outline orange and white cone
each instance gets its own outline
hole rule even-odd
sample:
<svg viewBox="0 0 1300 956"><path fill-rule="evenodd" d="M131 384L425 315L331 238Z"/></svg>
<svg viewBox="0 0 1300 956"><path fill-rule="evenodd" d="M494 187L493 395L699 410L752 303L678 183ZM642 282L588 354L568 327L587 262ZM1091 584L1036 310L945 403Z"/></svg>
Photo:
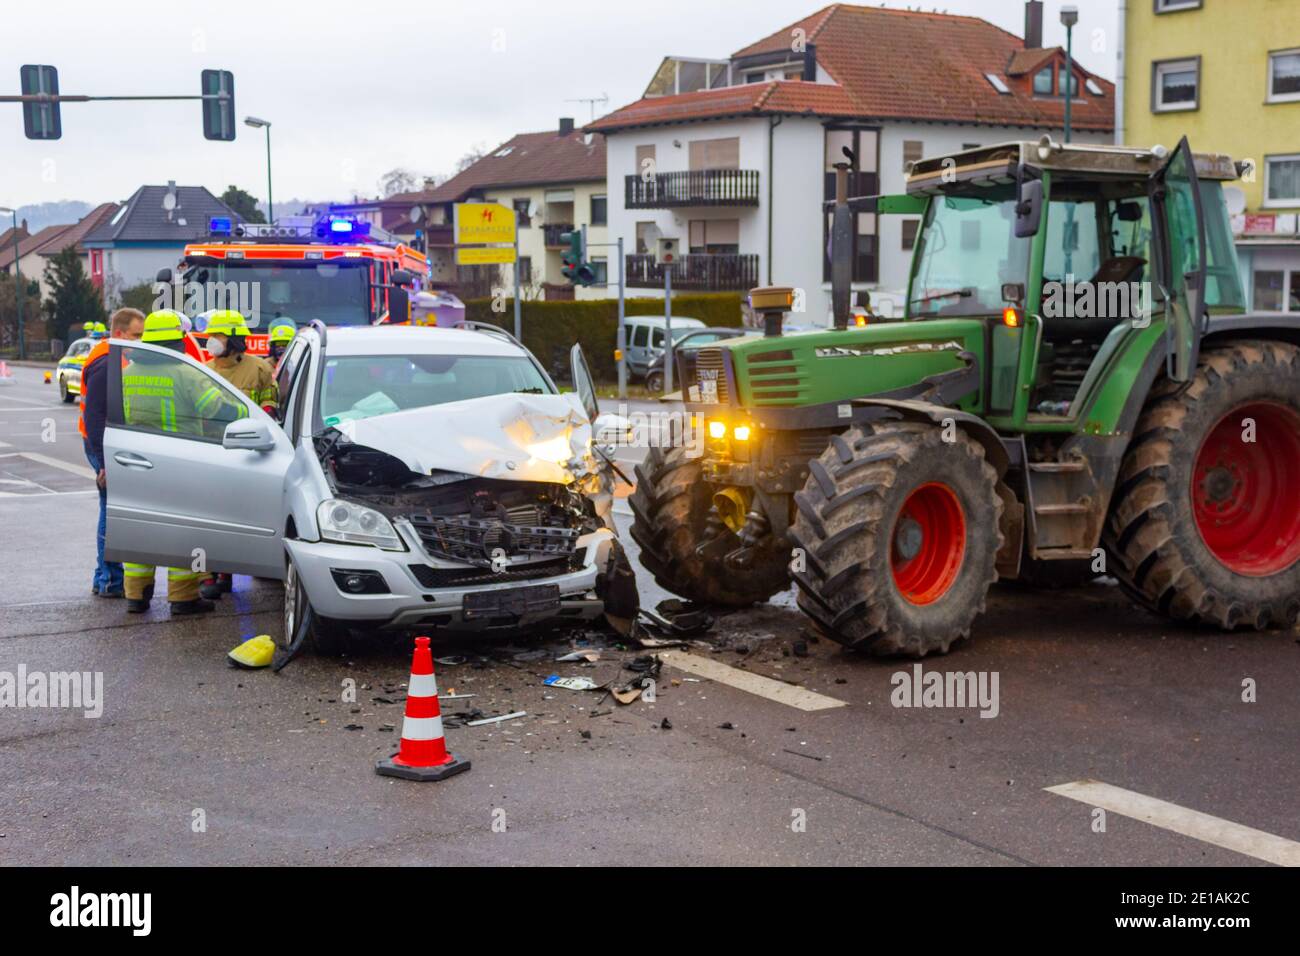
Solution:
<svg viewBox="0 0 1300 956"><path fill-rule="evenodd" d="M416 637L401 740L398 753L377 763L376 769L379 774L420 781L437 781L470 769L470 760L457 758L446 750L429 637Z"/></svg>

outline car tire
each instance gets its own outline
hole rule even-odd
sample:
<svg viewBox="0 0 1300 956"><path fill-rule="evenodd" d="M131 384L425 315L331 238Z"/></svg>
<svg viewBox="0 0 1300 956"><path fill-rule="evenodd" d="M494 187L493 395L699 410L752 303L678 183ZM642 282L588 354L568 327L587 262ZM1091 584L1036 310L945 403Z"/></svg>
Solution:
<svg viewBox="0 0 1300 956"><path fill-rule="evenodd" d="M61 400L64 404L69 404L73 402L75 397L69 390L65 376L60 375L58 378L59 392Z"/></svg>
<svg viewBox="0 0 1300 956"><path fill-rule="evenodd" d="M288 557L284 585L284 596L282 637L277 643L281 651L287 651L297 643L309 644L317 654L324 656L336 656L348 650L350 631L342 623L321 617L312 606L308 595L292 559Z"/></svg>
<svg viewBox="0 0 1300 956"><path fill-rule="evenodd" d="M648 374L645 381L645 386L647 391L653 394L657 394L662 393L664 385L664 374L659 371L655 371Z"/></svg>

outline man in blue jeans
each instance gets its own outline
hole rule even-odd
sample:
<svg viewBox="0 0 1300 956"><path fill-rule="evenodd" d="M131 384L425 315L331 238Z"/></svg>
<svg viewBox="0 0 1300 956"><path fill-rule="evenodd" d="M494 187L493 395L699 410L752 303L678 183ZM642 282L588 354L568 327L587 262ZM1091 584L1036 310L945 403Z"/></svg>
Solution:
<svg viewBox="0 0 1300 956"><path fill-rule="evenodd" d="M87 459L95 473L99 494L99 510L97 534L97 564L92 583L92 592L106 598L122 598L124 594L124 569L121 563L104 561L106 529L106 487L102 445L107 413L107 375L108 337L98 342L88 356L83 368L81 383L81 414L79 426ZM137 309L123 308L113 313L109 326L111 338L138 340L142 334L145 316Z"/></svg>

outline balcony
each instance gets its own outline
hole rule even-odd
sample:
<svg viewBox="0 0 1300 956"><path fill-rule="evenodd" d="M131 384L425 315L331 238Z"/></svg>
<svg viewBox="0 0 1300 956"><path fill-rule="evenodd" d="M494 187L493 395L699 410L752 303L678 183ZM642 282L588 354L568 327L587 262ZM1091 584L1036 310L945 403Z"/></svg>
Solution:
<svg viewBox="0 0 1300 956"><path fill-rule="evenodd" d="M546 248L554 248L566 246L566 244L561 237L563 233L573 231L575 227L572 223L548 223L543 226L544 244Z"/></svg>
<svg viewBox="0 0 1300 956"><path fill-rule="evenodd" d="M746 291L758 285L759 266L757 254L688 254L680 257L673 267L672 282L673 290L692 291ZM631 254L626 256L626 284L632 288L662 288L664 283L662 267L655 265L655 256L651 254Z"/></svg>
<svg viewBox="0 0 1300 956"><path fill-rule="evenodd" d="M757 206L759 202L759 174L757 170L717 169L671 172L658 172L647 179L635 174L625 176L625 209L660 209L699 206Z"/></svg>

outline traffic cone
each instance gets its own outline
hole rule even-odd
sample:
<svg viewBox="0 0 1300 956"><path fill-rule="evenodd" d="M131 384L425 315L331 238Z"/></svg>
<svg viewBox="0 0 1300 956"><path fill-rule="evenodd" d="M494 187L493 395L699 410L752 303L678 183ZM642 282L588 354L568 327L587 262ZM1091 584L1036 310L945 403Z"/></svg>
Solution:
<svg viewBox="0 0 1300 956"><path fill-rule="evenodd" d="M445 744L429 637L416 637L401 740L398 753L377 763L376 769L379 774L420 781L438 781L470 769L471 761L458 758L448 752Z"/></svg>
<svg viewBox="0 0 1300 956"><path fill-rule="evenodd" d="M45 370L43 380L45 384L52 384L52 372L49 370Z"/></svg>

